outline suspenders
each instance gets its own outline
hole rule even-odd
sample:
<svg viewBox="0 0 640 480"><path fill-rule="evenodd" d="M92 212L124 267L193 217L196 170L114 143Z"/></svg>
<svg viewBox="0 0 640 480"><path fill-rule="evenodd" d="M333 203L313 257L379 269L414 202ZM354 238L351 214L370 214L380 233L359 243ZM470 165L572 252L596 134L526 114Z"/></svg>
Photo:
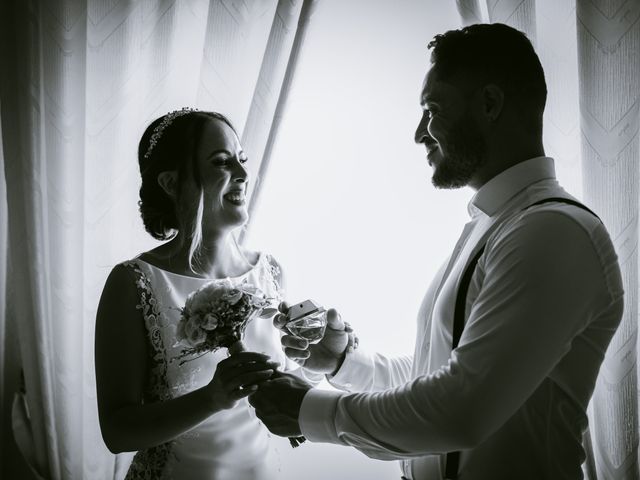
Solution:
<svg viewBox="0 0 640 480"><path fill-rule="evenodd" d="M457 347L464 328L464 317L465 313L466 299L472 276L474 272L479 259L484 252L486 245L483 245L469 263L462 276L458 290L455 303L452 342L452 350ZM450 480L457 480L460 455L459 451L448 453L446 457L445 479ZM522 209L522 211L537 205L554 202L569 204L590 212L600 220L596 214L584 205L574 200L557 197L545 199L534 203Z"/></svg>

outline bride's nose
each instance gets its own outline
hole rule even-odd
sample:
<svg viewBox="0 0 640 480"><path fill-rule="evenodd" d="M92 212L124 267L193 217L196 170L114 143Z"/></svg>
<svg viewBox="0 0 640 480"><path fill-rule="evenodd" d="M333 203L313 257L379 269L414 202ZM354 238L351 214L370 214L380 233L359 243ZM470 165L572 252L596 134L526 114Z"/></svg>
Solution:
<svg viewBox="0 0 640 480"><path fill-rule="evenodd" d="M244 164L237 160L233 162L234 168L232 174L232 178L234 182L240 183L244 183L248 182L249 177L249 173L247 169Z"/></svg>

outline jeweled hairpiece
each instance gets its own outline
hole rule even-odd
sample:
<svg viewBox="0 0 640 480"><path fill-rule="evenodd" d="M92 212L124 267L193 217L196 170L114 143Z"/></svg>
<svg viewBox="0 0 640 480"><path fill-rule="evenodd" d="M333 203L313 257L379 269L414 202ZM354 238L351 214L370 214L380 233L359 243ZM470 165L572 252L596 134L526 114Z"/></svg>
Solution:
<svg viewBox="0 0 640 480"><path fill-rule="evenodd" d="M177 118L199 110L188 107L184 107L179 110L175 110L165 115L161 123L155 127L151 136L148 147L143 157L146 159L151 155L153 149L161 137L165 129Z"/></svg>

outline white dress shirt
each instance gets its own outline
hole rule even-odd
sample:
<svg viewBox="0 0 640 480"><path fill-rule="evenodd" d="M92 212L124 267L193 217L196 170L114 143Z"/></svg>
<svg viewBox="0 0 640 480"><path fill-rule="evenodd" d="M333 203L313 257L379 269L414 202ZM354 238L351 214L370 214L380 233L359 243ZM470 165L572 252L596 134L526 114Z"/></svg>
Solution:
<svg viewBox="0 0 640 480"><path fill-rule="evenodd" d="M343 391L311 390L303 399L299 419L303 434L311 441L353 446L374 459L400 459L404 477L416 480L443 479L446 453L460 450L459 480L542 479L582 479L581 464L585 457L581 441L587 423L586 410L605 351L620 321L623 309L623 288L617 257L605 227L595 216L575 206L556 202L525 208L547 197L573 198L556 183L553 159L539 156L516 165L490 180L477 193L468 206L471 218L453 251L430 285L419 311L415 355L392 359L359 349L349 354L331 383ZM464 330L457 349L451 350L455 299L461 277L468 263L486 242L486 247L473 274L467 297Z"/></svg>

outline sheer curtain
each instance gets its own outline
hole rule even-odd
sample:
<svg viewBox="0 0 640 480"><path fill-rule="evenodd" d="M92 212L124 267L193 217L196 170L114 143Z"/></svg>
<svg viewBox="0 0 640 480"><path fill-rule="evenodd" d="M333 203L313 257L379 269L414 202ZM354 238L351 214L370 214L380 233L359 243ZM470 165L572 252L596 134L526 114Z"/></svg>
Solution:
<svg viewBox="0 0 640 480"><path fill-rule="evenodd" d="M152 1L56 0L27 2L10 0L2 3L1 112L3 173L0 206L0 280L6 275L0 299L7 293L7 315L0 311L2 349L0 387L2 410L2 477L14 478L19 458L4 454L16 451L12 436L35 473L46 479L102 479L118 477L126 467L126 459L117 462L102 443L97 420L93 358L93 327L99 294L111 266L154 244L144 233L137 211L137 142L145 126L155 117L185 105L225 112L237 126L256 174L270 135L277 104L287 94L286 79L294 71L291 65L303 36L295 34L310 19L311 0L264 1L214 0ZM23 371L26 394L20 393L19 377ZM12 404L13 421L8 420Z"/></svg>
<svg viewBox="0 0 640 480"><path fill-rule="evenodd" d="M592 450L586 464L587 475L592 480L638 479L638 391L637 387L638 261L638 209L640 174L640 1L630 0L487 0L485 21L506 23L526 32L536 46L546 72L549 94L545 119L545 145L548 154L555 157L560 181L597 211L608 228L616 248L623 273L626 301L624 317L604 360L590 407L590 438L586 439ZM471 23L484 16L478 0L458 0L457 5L463 24Z"/></svg>

